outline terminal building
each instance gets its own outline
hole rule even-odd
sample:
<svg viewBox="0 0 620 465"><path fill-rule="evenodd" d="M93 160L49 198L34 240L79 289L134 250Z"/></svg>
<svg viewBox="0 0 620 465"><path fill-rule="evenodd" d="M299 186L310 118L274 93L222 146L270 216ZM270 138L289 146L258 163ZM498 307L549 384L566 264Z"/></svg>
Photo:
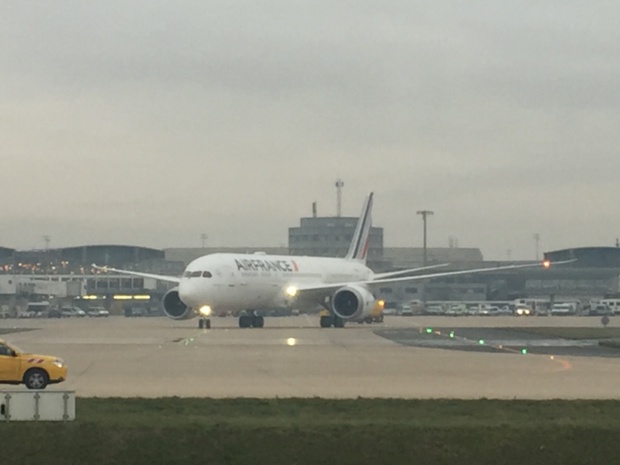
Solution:
<svg viewBox="0 0 620 465"><path fill-rule="evenodd" d="M2 315L17 316L26 312L30 303L39 303L48 302L50 307L70 306L78 303L86 308L91 307L104 307L120 313L127 307L141 307L145 311L158 311L159 300L168 287L154 279L135 277L127 277L99 272L91 267L93 263L128 269L139 269L145 271L159 271L174 268L174 274L178 274L179 265L166 261L164 252L160 250L136 246L116 245L94 245L87 246L42 250L19 251L0 247L0 310ZM40 304L38 308L45 308Z"/></svg>

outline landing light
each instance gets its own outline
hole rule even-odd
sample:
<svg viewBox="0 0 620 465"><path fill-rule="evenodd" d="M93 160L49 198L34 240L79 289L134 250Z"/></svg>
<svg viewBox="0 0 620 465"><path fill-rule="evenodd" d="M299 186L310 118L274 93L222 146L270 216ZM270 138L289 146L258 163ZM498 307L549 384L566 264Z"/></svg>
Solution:
<svg viewBox="0 0 620 465"><path fill-rule="evenodd" d="M286 290L287 296L288 294L291 298L292 297L296 296L298 289L294 286L289 286Z"/></svg>
<svg viewBox="0 0 620 465"><path fill-rule="evenodd" d="M205 305L201 307L200 306L199 313L203 316L210 316L212 312L211 306Z"/></svg>
<svg viewBox="0 0 620 465"><path fill-rule="evenodd" d="M287 345L290 346L295 346L297 342L297 340L296 339L291 337L286 340Z"/></svg>
<svg viewBox="0 0 620 465"><path fill-rule="evenodd" d="M551 265L551 262L548 260L544 260L543 262L543 266L545 269L549 269Z"/></svg>

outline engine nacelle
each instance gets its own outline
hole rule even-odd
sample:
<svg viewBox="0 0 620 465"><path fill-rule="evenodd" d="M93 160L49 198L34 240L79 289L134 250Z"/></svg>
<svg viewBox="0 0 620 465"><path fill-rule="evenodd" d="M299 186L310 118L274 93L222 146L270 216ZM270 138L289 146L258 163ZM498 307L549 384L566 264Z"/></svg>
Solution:
<svg viewBox="0 0 620 465"><path fill-rule="evenodd" d="M357 285L347 285L337 290L333 295L331 301L332 309L335 315L345 320L357 320L362 319L370 315L375 305L376 299L365 287Z"/></svg>
<svg viewBox="0 0 620 465"><path fill-rule="evenodd" d="M166 316L174 320L185 320L193 318L198 315L189 307L180 300L178 287L170 290L165 294L162 300L163 309Z"/></svg>

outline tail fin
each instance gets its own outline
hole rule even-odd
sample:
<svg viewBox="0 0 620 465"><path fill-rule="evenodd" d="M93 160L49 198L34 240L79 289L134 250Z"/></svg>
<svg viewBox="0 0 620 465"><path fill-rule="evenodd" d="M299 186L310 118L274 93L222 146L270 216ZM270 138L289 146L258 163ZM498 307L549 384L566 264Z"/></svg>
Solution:
<svg viewBox="0 0 620 465"><path fill-rule="evenodd" d="M371 220L371 214L373 202L373 193L371 192L367 197L364 203L360 217L359 217L349 250L345 258L351 260L357 260L365 263L367 257L369 236L372 221Z"/></svg>

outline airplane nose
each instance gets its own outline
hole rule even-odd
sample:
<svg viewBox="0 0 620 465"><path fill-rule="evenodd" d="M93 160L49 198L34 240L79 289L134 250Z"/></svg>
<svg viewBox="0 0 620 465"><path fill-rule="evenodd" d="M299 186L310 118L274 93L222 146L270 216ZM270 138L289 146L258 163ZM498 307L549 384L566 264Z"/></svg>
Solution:
<svg viewBox="0 0 620 465"><path fill-rule="evenodd" d="M179 296L182 302L183 302L187 305L191 306L193 305L192 298L193 293L192 292L192 287L193 287L191 283L187 281L181 281L178 288Z"/></svg>

